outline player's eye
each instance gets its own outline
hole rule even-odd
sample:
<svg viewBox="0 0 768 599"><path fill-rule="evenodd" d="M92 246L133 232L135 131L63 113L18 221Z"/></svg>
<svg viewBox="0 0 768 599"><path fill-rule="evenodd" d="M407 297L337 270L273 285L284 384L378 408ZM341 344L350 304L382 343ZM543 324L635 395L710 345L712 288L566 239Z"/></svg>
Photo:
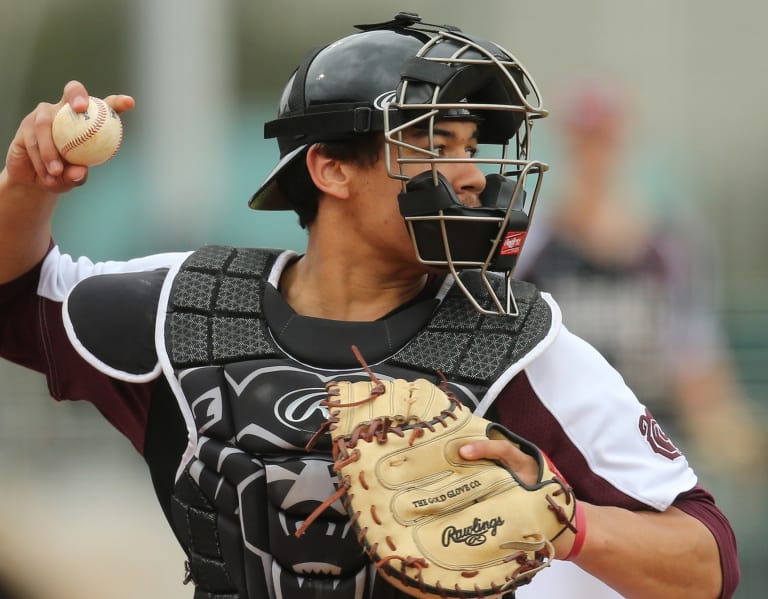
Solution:
<svg viewBox="0 0 768 599"><path fill-rule="evenodd" d="M434 145L433 151L439 155L437 156L445 156L449 150L446 144ZM464 149L464 153L470 158L475 158L478 154L479 151L477 147L469 146ZM455 150L452 152L451 153L455 152ZM458 154L458 152L455 153Z"/></svg>

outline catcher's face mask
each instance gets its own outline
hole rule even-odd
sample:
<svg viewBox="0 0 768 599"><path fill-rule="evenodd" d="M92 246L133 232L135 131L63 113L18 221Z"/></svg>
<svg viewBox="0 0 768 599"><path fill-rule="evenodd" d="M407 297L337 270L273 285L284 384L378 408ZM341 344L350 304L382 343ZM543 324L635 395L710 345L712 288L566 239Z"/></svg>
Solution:
<svg viewBox="0 0 768 599"><path fill-rule="evenodd" d="M534 84L518 62L507 52L494 44L473 39L456 32L440 31L404 66L400 85L383 104L385 140L397 149L386 154L388 176L402 180L402 192L399 197L400 208L420 261L430 266L448 269L477 310L482 312L515 315L517 311L509 280L524 242L547 165L528 159L530 132L533 119L545 116ZM463 158L442 158L433 135L440 122L450 119L476 121L478 129L479 153ZM478 207L465 207L459 200L453 188L440 172L441 165L457 162L475 163L486 173L486 184ZM483 307L456 275L463 269L478 269L493 304ZM429 142L426 148L408 144L405 133L410 126L427 129ZM487 277L487 271L503 272L506 278L505 297L498 297ZM428 169L413 178L405 175L406 166L421 163ZM530 103L524 98L532 89L536 104Z"/></svg>
<svg viewBox="0 0 768 599"><path fill-rule="evenodd" d="M466 35L454 27L423 24L413 13L400 13L390 22L356 26L363 30L310 53L292 75L281 98L278 119L265 124L265 137L277 137L282 159L249 201L254 209L290 209L276 181L281 170L304 155L302 151L314 142L344 140L381 130L394 152L385 152L388 175L401 181L400 207L420 261L432 267L445 269L455 276L463 269L478 269L492 302L483 306L456 276L457 283L476 309L485 313L509 315L518 314L509 280L526 235L547 165L529 158L530 131L534 120L546 116L537 88L523 66L507 51L494 43ZM465 158L441 158L433 137L434 125L447 118L476 121L479 155ZM448 162L475 162L488 176L480 207L463 207L439 169ZM403 134L412 126L428 130L430 143L418 148L407 143ZM496 294L486 273L500 271L506 278L506 293ZM411 177L415 164L423 165L423 172Z"/></svg>

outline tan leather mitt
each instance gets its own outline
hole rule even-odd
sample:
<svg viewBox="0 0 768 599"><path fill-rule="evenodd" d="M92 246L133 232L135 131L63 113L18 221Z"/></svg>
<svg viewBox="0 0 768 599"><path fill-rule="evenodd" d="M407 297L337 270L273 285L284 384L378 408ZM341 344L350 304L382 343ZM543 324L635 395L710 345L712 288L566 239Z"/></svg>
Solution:
<svg viewBox="0 0 768 599"><path fill-rule="evenodd" d="M364 547L382 577L396 587L416 597L498 597L526 583L554 559L553 540L567 528L573 529L576 502L569 486L551 470L542 452L530 443L498 425L474 415L453 396L425 379L380 381L373 376L370 382L337 382L329 384L326 402L330 416L323 431L329 430L333 440L335 467L339 474L339 492L325 504L342 497ZM487 460L468 461L459 456L459 448L470 441L488 438L509 440L539 462L538 483L528 486L502 464Z"/></svg>

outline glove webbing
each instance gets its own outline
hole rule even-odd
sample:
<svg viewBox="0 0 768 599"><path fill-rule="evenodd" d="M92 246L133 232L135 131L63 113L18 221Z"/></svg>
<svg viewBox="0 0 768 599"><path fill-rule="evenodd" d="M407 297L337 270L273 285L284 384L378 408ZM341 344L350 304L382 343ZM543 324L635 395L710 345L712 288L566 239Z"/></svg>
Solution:
<svg viewBox="0 0 768 599"><path fill-rule="evenodd" d="M338 472L346 465L359 459L360 453L356 446L360 439L370 443L375 439L378 443L385 443L390 432L404 438L405 434L401 426L405 424L412 426L409 445L424 434L424 428L434 431L434 425L427 421L395 419L388 417L378 417L367 423L361 423L352 432L348 440L340 436L333 445L334 471ZM342 408L355 407L375 400L386 392L384 386L366 363L357 346L352 345L352 350L360 363L375 384L367 398L344 404L331 398L339 396L339 390L337 382L330 382L326 385L327 397L319 403L329 409L330 416L318 429L306 445L306 450L310 451L318 441L321 435L334 430L339 420L340 410L333 408ZM351 485L346 477L340 481L337 491L316 508L295 532L295 537L301 537L314 520L336 501L342 498ZM447 388L447 379L439 372L443 379L446 394L449 399L460 411L464 406ZM435 421L446 427L445 420L449 418L457 419L450 410L444 410L434 417ZM368 489L362 471L359 478L362 487ZM345 510L349 504L349 498L342 503ZM353 516L352 524L358 518L358 513ZM418 563L409 563L410 566L419 567ZM372 512L373 519L377 520L375 512ZM413 558L418 562L422 558Z"/></svg>

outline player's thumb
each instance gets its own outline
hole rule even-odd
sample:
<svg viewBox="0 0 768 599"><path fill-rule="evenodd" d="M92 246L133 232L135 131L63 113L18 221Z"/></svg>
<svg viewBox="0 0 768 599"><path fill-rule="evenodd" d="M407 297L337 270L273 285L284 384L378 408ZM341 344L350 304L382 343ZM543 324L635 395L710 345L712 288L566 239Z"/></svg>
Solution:
<svg viewBox="0 0 768 599"><path fill-rule="evenodd" d="M475 460L481 457L479 448L476 447L474 443L464 445L459 448L459 455L463 458L467 460Z"/></svg>
<svg viewBox="0 0 768 599"><path fill-rule="evenodd" d="M466 460L474 460L485 459L499 462L516 473L520 479L530 485L538 480L538 465L532 457L525 454L514 444L504 440L489 439L487 440L474 440L462 446L459 450L459 455Z"/></svg>
<svg viewBox="0 0 768 599"><path fill-rule="evenodd" d="M507 443L495 440L474 440L460 447L459 452L460 456L467 460L489 459L506 461L510 457L507 446L506 448Z"/></svg>

